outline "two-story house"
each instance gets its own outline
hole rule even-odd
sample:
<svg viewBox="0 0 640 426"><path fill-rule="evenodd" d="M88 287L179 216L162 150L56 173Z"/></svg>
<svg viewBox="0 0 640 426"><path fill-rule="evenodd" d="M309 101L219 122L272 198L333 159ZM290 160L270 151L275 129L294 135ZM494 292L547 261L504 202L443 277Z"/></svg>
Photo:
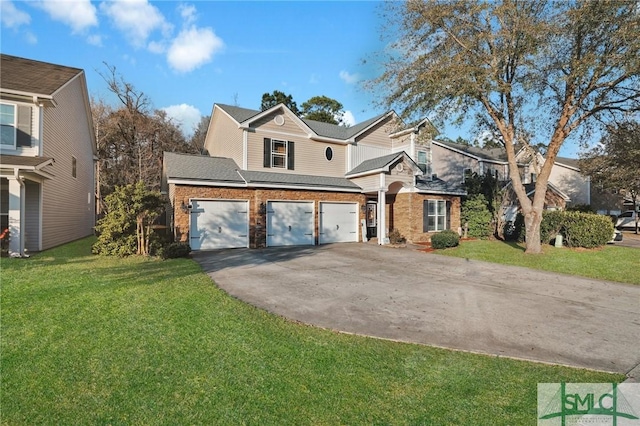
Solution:
<svg viewBox="0 0 640 426"><path fill-rule="evenodd" d="M24 256L26 251L39 251L87 236L92 234L95 220L94 165L96 146L84 70L2 54L0 61L0 228L9 238L9 252L11 256Z"/></svg>
<svg viewBox="0 0 640 426"><path fill-rule="evenodd" d="M447 141L436 141L432 141L433 173L450 182L464 182L465 177L472 173L483 175L489 173L505 184L506 193L504 211L507 220L512 220L519 208L515 194L509 190L509 166L504 148L492 148L488 149L465 145ZM591 204L590 189L590 179L580 173L577 160L561 157L557 157L550 174L545 204L547 209L563 209L568 206L577 205L587 205ZM518 149L516 157L520 176L529 196L533 196L537 174L546 159L538 153L531 153L524 149Z"/></svg>
<svg viewBox="0 0 640 426"><path fill-rule="evenodd" d="M163 186L171 199L173 232L178 241L187 241L194 250L221 248L308 245L376 239L379 244L386 244L390 230L397 230L410 241L427 241L433 232L460 228L460 197L464 192L459 185L450 185L438 178L432 179L430 171L430 127L426 121L406 129L393 111L350 127L345 127L300 118L281 104L264 111L214 104L205 143L209 156L164 153Z"/></svg>

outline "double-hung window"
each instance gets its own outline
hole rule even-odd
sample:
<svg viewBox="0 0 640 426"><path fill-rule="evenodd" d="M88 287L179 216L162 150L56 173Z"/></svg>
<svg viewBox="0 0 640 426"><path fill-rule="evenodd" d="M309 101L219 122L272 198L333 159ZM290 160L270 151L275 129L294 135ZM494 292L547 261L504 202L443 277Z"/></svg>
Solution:
<svg viewBox="0 0 640 426"><path fill-rule="evenodd" d="M417 163L424 175L429 176L431 175L430 165L428 161L428 156L426 151L417 151Z"/></svg>
<svg viewBox="0 0 640 426"><path fill-rule="evenodd" d="M271 139L271 167L278 168L286 168L287 149L287 145L286 141Z"/></svg>
<svg viewBox="0 0 640 426"><path fill-rule="evenodd" d="M447 200L425 200L423 207L423 232L434 232L441 231L448 229L449 215L449 206Z"/></svg>
<svg viewBox="0 0 640 426"><path fill-rule="evenodd" d="M16 109L15 105L1 103L0 106L0 143L2 146L14 148L16 147L16 129L17 125L16 121L17 117Z"/></svg>
<svg viewBox="0 0 640 426"><path fill-rule="evenodd" d="M264 138L264 159L263 166L266 168L276 168L292 170L294 169L294 142L268 138Z"/></svg>

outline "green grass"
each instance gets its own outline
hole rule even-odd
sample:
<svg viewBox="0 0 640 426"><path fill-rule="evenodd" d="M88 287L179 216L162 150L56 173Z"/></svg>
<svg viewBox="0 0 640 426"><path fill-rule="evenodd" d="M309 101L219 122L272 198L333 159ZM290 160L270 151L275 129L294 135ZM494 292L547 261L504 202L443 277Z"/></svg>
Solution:
<svg viewBox="0 0 640 426"><path fill-rule="evenodd" d="M606 382L623 380L624 376L472 354L341 334L294 323L244 304L223 292L189 259L162 261L139 258L122 259L91 256L89 238L25 259L2 259L0 395L2 425L66 424L251 424L268 425L341 424L536 425L536 388L538 382Z"/></svg>
<svg viewBox="0 0 640 426"><path fill-rule="evenodd" d="M640 250L634 248L607 246L597 249L579 249L559 248L549 245L543 246L543 253L538 255L524 254L525 245L492 240L473 240L471 241L462 241L458 247L437 251L438 254L530 268L605 280L634 284L640 284Z"/></svg>

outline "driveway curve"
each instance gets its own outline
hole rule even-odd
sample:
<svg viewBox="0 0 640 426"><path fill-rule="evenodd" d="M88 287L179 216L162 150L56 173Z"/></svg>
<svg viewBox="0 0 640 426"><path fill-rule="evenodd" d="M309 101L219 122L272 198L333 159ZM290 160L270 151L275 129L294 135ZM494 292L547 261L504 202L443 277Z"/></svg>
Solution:
<svg viewBox="0 0 640 426"><path fill-rule="evenodd" d="M640 287L432 254L408 249L398 249L358 243L312 247L287 247L260 249L238 249L195 253L194 258L222 289L241 300L287 318L322 327L352 333L495 355L512 357L634 375L640 362Z"/></svg>

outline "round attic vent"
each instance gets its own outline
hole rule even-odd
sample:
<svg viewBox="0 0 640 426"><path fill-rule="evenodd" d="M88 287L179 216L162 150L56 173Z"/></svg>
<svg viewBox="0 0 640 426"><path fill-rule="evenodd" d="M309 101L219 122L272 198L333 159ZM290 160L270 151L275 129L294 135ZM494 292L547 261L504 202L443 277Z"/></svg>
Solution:
<svg viewBox="0 0 640 426"><path fill-rule="evenodd" d="M402 172L404 168L402 163L398 163L400 164L397 164L395 168L397 172Z"/></svg>
<svg viewBox="0 0 640 426"><path fill-rule="evenodd" d="M279 126L281 126L284 124L285 120L283 115L276 115L274 119L274 123Z"/></svg>

